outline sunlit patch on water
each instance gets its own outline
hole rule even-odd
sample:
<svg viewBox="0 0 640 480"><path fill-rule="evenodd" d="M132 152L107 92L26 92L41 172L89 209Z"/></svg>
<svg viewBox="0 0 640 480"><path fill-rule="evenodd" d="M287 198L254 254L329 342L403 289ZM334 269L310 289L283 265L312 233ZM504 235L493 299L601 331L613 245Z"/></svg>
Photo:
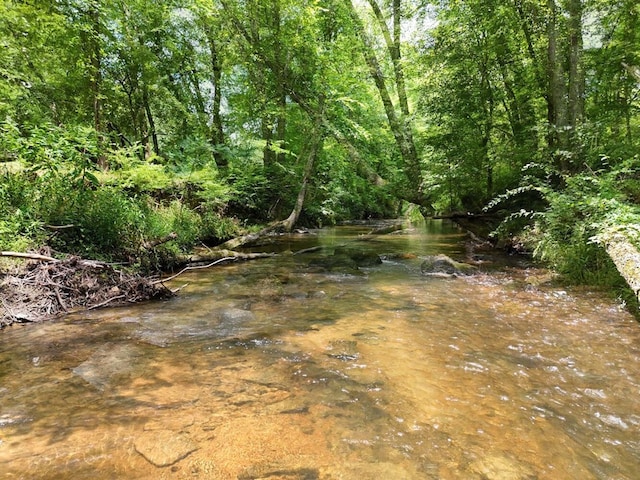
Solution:
<svg viewBox="0 0 640 480"><path fill-rule="evenodd" d="M364 245L384 257L383 263L354 273L323 271L298 254L189 273L177 281L190 285L174 300L65 318L53 323L15 327L0 333L0 470L7 478L298 479L635 479L640 461L640 337L638 325L623 309L593 292L554 287L548 272L527 267L481 265L483 270L471 276L436 278L420 275L421 257L442 252L463 260L462 233L450 228L431 234L415 228L408 233L390 235ZM322 244L320 255L332 255L332 245L350 242L367 227L359 226L289 242L285 251Z"/></svg>

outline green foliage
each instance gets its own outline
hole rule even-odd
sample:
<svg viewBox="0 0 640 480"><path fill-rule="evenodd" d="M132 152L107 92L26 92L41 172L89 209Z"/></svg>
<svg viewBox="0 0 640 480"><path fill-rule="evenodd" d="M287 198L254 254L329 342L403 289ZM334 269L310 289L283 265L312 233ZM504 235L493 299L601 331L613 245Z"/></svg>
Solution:
<svg viewBox="0 0 640 480"><path fill-rule="evenodd" d="M562 189L536 189L545 193L544 198L548 205L544 211L528 212L527 216L532 220L524 236L534 248L535 255L575 282L595 284L620 287L623 283L613 264L600 244L604 236L614 231L622 231L639 246L640 208L635 204L629 203L629 199L620 188L620 178L630 174L627 166L607 171L592 172L578 175L565 176Z"/></svg>
<svg viewBox="0 0 640 480"><path fill-rule="evenodd" d="M210 163L179 168L141 161L135 154L135 148L114 150L107 159L114 168L107 172L98 172L95 162L97 151L95 130L46 126L33 127L21 135L15 126L7 121L3 126L3 150L12 154L16 161L5 163L0 182L0 246L4 249L24 250L45 243L60 251L91 257L126 260L141 255L143 241L164 237L174 231L177 235L176 241L161 247L166 252L153 261L167 262L181 250L188 249L205 237L212 239L231 235L237 231L234 222L224 220L210 212L221 210L225 204L228 188L219 182Z"/></svg>
<svg viewBox="0 0 640 480"><path fill-rule="evenodd" d="M581 18L573 9L581 2L501 2L494 0L428 3L400 2L401 44L390 50L382 31L398 3L377 1L382 17L376 17L368 2L316 2L251 0L154 2L147 0L90 2L41 0L34 2L0 2L0 243L2 248L31 249L47 243L63 251L116 258L138 258L143 243L176 232L177 239L158 246L146 260L148 269L203 241L215 243L237 233L239 228L286 217L294 206L304 175L310 135L321 135L320 149L309 180L301 222L325 225L345 219L395 215L403 197L440 212L487 208L506 219L498 233L507 236L526 232L539 257L582 280L610 269L597 242L605 232L622 230L636 240L640 197L639 147L640 125L637 68L640 63L639 2L599 0L588 5L592 10ZM571 57L573 43L567 41L581 19L592 18L592 26L582 25L586 47ZM547 62L551 40L557 41L557 62ZM404 22L426 21L409 36ZM584 92L569 90L580 83L584 74Z"/></svg>

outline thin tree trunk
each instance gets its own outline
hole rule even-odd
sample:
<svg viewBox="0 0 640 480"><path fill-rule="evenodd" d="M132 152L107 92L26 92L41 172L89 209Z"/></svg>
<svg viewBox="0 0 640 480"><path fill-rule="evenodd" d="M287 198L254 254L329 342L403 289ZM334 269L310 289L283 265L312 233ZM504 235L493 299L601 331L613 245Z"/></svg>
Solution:
<svg viewBox="0 0 640 480"><path fill-rule="evenodd" d="M101 30L100 21L100 10L98 2L91 2L88 13L91 29L89 34L90 62L91 67L90 72L90 88L92 96L94 128L97 136L97 165L104 170L107 166L104 151L105 138L104 137L104 128L101 109L102 110L101 94L102 84L102 60L100 40L100 34Z"/></svg>
<svg viewBox="0 0 640 480"><path fill-rule="evenodd" d="M151 138L153 146L153 152L156 155L160 155L159 143L154 119L152 113L149 101L148 86L145 84L143 84L142 93L143 105L147 120L149 128L149 132L148 134Z"/></svg>
<svg viewBox="0 0 640 480"><path fill-rule="evenodd" d="M224 169L228 167L228 161L217 147L225 144L225 138L221 114L222 94L221 82L222 80L222 67L218 48L212 31L207 28L206 33L209 46L211 62L213 90L211 137L211 142L214 148L214 159L218 168Z"/></svg>
<svg viewBox="0 0 640 480"><path fill-rule="evenodd" d="M568 5L569 23L569 38L570 42L569 65L568 92L568 123L575 132L575 129L583 117L584 111L584 101L585 79L582 62L583 54L582 21L583 11L582 0L570 0Z"/></svg>
<svg viewBox="0 0 640 480"><path fill-rule="evenodd" d="M356 27L363 46L362 51L371 76L379 92L385 111L389 125L403 160L405 175L414 194L414 203L423 206L429 206L428 198L424 195L423 186L422 173L414 141L409 129L405 125L404 116L399 117L397 113L389 92L385 78L375 53L374 48L355 9L354 4L350 1L346 3L350 9L351 16Z"/></svg>
<svg viewBox="0 0 640 480"><path fill-rule="evenodd" d="M285 153L283 150L286 146L286 127L287 123L286 108L286 79L282 79L278 88L277 108L278 112L275 125L275 138L279 149L275 156L276 161L281 163L284 161ZM286 67L285 71L281 74L286 76Z"/></svg>
<svg viewBox="0 0 640 480"><path fill-rule="evenodd" d="M315 114L314 123L311 133L312 138L307 149L307 159L300 188L297 197L295 205L288 218L283 221L284 230L289 233L297 221L303 208L309 181L313 173L315 163L318 153L321 149L324 136L322 131L323 111L323 99L321 98L319 102L319 111Z"/></svg>
<svg viewBox="0 0 640 480"><path fill-rule="evenodd" d="M547 87L542 67L543 64L539 60L535 50L533 37L530 26L530 22L526 15L523 5L523 0L515 0L515 6L526 42L528 55L532 62L534 69L536 80L543 95L547 93Z"/></svg>

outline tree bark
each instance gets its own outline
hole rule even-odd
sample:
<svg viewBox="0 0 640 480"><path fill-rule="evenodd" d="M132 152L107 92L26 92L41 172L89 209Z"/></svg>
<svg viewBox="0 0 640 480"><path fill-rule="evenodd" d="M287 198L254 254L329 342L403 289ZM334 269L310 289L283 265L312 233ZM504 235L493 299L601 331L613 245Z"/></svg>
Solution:
<svg viewBox="0 0 640 480"><path fill-rule="evenodd" d="M211 61L213 94L211 115L212 119L211 130L211 143L214 149L214 159L218 168L225 169L228 167L228 161L219 149L225 142L225 138L221 113L222 93L221 83L222 81L222 67L218 45L216 43L213 33L210 28L206 28L206 33L210 56Z"/></svg>
<svg viewBox="0 0 640 480"><path fill-rule="evenodd" d="M148 86L143 82L142 94L143 106L147 120L149 130L148 134L151 138L153 147L153 153L159 156L160 154L159 143L154 119L152 113L149 100Z"/></svg>
<svg viewBox="0 0 640 480"><path fill-rule="evenodd" d="M547 0L548 15L547 32L547 103L547 114L550 130L548 134L548 146L552 152L569 147L565 130L566 124L566 105L564 100L566 93L564 78L564 71L560 54L558 50L558 9L555 0ZM558 167L564 171L569 170L565 155L558 155Z"/></svg>

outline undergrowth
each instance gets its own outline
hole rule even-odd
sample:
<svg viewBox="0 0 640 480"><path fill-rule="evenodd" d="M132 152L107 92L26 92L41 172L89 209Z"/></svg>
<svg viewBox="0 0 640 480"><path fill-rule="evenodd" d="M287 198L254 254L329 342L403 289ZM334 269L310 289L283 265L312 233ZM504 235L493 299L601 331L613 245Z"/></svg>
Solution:
<svg viewBox="0 0 640 480"><path fill-rule="evenodd" d="M603 243L607 235L617 232L623 233L631 242L640 248L640 209L635 201L640 193L640 168L636 158L597 170L589 170L578 174L564 175L546 170L543 177L522 176L526 180L522 186L494 199L485 209L494 210L507 203L520 206L507 216L495 234L504 236L517 235L528 247L535 257L561 274L567 282L603 287L626 302L637 305L637 301L606 252ZM536 201L532 201L531 192L535 192Z"/></svg>
<svg viewBox="0 0 640 480"><path fill-rule="evenodd" d="M148 269L163 268L169 265L182 253L200 243L226 240L239 232L239 222L225 217L224 210L230 196L229 188L217 179L215 169L208 164L178 167L153 163L159 159L142 160L137 157L134 150L121 149L110 152L106 159L109 169L99 169L96 162L94 138L88 133L63 130L53 126L32 128L27 136L3 125L4 143L12 142L13 160L0 165L0 249L25 252L46 245L57 251L89 258L136 263ZM145 242L163 238L173 232L177 238L150 249L144 249Z"/></svg>

